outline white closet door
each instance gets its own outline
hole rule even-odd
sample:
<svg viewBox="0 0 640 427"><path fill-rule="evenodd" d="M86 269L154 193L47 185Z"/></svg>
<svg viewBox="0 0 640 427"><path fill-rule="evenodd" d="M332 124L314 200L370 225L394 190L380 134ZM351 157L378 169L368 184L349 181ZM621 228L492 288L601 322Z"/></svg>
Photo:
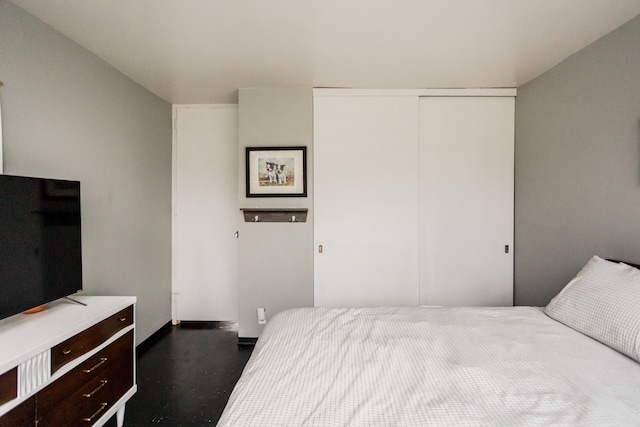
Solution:
<svg viewBox="0 0 640 427"><path fill-rule="evenodd" d="M173 213L173 320L228 321L238 319L238 243L234 234L237 229L238 208L237 204L238 124L238 106L176 106L174 110L175 119L173 160L174 164L173 181L174 200Z"/></svg>
<svg viewBox="0 0 640 427"><path fill-rule="evenodd" d="M399 305L417 305L419 301L419 237L417 232L419 225L419 138L418 133L419 101L418 97L388 96L315 96L314 101L314 236L315 243L314 274L314 306L346 306L353 307Z"/></svg>
<svg viewBox="0 0 640 427"><path fill-rule="evenodd" d="M420 223L421 245L420 304L454 306L511 306L513 302L513 226L514 178L514 98L510 97L452 97L446 98L426 97L420 99L421 217Z"/></svg>

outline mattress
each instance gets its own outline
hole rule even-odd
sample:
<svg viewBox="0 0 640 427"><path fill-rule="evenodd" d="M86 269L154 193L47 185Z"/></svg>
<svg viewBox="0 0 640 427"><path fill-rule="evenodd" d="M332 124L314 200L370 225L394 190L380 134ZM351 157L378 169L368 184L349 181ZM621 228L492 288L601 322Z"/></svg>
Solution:
<svg viewBox="0 0 640 427"><path fill-rule="evenodd" d="M640 426L640 363L548 317L539 309L532 307L495 308L473 308L395 307L391 308L301 308L278 313L268 324L230 397L218 426L479 426Z"/></svg>

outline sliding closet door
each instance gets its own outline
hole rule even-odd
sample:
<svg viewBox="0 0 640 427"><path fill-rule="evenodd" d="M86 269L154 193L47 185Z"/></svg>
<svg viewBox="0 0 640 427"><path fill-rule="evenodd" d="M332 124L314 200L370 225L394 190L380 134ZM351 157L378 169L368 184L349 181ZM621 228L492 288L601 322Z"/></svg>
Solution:
<svg viewBox="0 0 640 427"><path fill-rule="evenodd" d="M314 233L315 247L314 270L314 302L316 306L349 306L418 305L419 271L419 205L418 122L419 98L398 96L314 96Z"/></svg>
<svg viewBox="0 0 640 427"><path fill-rule="evenodd" d="M420 303L432 305L511 306L513 301L513 245L514 149L514 97L452 97L446 98L426 97L420 99L421 218L420 223L421 244Z"/></svg>

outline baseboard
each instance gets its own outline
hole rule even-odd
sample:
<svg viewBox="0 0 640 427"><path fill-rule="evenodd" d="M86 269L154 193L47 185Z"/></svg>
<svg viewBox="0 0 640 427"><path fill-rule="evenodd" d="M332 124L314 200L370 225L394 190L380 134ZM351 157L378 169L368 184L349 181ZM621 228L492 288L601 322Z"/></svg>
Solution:
<svg viewBox="0 0 640 427"><path fill-rule="evenodd" d="M251 346L255 345L258 339L259 338L243 337L238 337L238 345L251 345Z"/></svg>
<svg viewBox="0 0 640 427"><path fill-rule="evenodd" d="M171 331L172 327L171 321L169 321L146 339L139 344L136 348L136 352L137 356L139 356L151 348L158 340Z"/></svg>
<svg viewBox="0 0 640 427"><path fill-rule="evenodd" d="M176 325L180 328L185 329L224 329L233 330L237 329L237 323L230 321L181 321Z"/></svg>
<svg viewBox="0 0 640 427"><path fill-rule="evenodd" d="M184 329L222 329L237 330L237 322L227 321L181 321L174 327ZM165 335L171 332L173 326L171 321L169 321L136 347L136 353L138 357L143 354L148 350L159 340ZM257 342L258 338L238 337L238 345L248 345L253 346Z"/></svg>

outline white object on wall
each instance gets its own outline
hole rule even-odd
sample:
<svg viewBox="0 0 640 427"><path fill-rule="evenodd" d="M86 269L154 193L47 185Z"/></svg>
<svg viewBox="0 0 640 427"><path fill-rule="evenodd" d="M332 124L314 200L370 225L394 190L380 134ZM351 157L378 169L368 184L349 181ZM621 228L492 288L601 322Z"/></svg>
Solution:
<svg viewBox="0 0 640 427"><path fill-rule="evenodd" d="M257 308L257 318L258 324L266 324L266 313L264 308Z"/></svg>
<svg viewBox="0 0 640 427"><path fill-rule="evenodd" d="M1 104L0 107L0 174L3 173L3 148L2 129L2 123Z"/></svg>
<svg viewBox="0 0 640 427"><path fill-rule="evenodd" d="M235 234L238 229L237 183L238 145L238 105L175 105L174 110L173 174L173 228L172 315L174 323L181 320L217 321L234 321L238 319L238 244Z"/></svg>

